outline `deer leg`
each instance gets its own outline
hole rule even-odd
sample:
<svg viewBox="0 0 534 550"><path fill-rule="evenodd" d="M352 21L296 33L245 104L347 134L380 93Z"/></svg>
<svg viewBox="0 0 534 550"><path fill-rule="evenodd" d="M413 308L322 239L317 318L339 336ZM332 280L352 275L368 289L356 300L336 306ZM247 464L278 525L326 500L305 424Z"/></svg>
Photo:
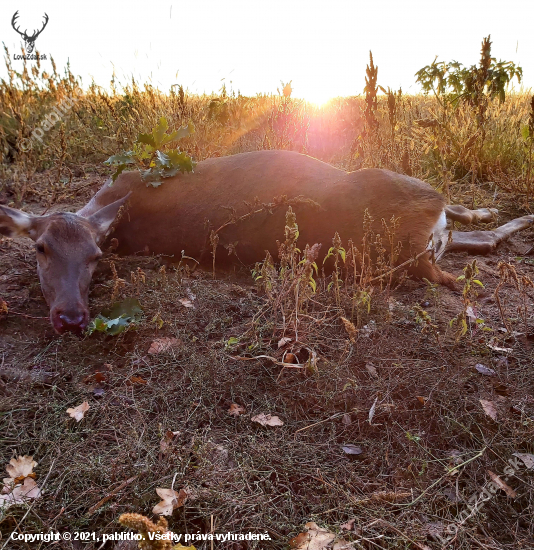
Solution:
<svg viewBox="0 0 534 550"><path fill-rule="evenodd" d="M445 245L443 252L458 251L466 251L471 254L477 255L478 254L483 255L493 251L497 245L517 232L530 227L534 226L534 215L528 215L513 220L493 230L487 231L473 231L467 232L455 231L449 232L452 237Z"/></svg>
<svg viewBox="0 0 534 550"><path fill-rule="evenodd" d="M487 223L495 220L499 210L492 208L484 208L475 210L471 210L459 205L449 205L445 207L445 211L447 218L465 225L483 223Z"/></svg>

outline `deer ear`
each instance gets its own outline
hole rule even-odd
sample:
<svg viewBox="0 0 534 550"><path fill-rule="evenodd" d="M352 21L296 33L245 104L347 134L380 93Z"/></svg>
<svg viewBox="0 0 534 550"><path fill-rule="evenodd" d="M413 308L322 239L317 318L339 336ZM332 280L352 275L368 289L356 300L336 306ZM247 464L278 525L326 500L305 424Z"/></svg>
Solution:
<svg viewBox="0 0 534 550"><path fill-rule="evenodd" d="M126 196L102 208L87 218L90 223L92 224L97 233L97 238L98 242L102 242L109 232L112 224L116 218L121 207L125 204L131 193Z"/></svg>
<svg viewBox="0 0 534 550"><path fill-rule="evenodd" d="M37 231L37 222L41 217L32 215L6 206L0 205L0 234L12 237L15 236L26 236L35 240L38 236Z"/></svg>

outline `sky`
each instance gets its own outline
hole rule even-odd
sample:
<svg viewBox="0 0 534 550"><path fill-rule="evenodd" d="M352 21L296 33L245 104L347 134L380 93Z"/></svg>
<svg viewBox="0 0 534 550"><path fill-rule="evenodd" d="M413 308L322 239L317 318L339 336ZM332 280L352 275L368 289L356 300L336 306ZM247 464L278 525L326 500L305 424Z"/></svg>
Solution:
<svg viewBox="0 0 534 550"><path fill-rule="evenodd" d="M73 72L82 77L85 87L93 81L107 88L114 71L118 81L127 82L133 75L139 82L148 82L166 92L176 83L195 93L218 91L224 83L228 89L248 95L259 93L276 93L282 82L292 81L293 95L321 104L332 97L361 94L365 83L365 70L371 49L378 69L378 84L414 94L420 91L413 74L437 58L445 61L456 60L466 65L478 63L482 37L492 34L492 56L521 65L524 71L524 88L534 87L534 33L532 29L534 3L527 0L487 1L471 0L440 2L433 0L325 0L170 0L118 1L2 0L0 6L0 40L8 47L14 68L22 68L22 61L13 59L14 53L20 53L21 38L10 25L13 14L19 12L18 24L22 30L40 28L45 11L49 17L48 25L37 39L36 48L43 54L52 55L60 69L69 61ZM5 78L7 73L2 63L0 77Z"/></svg>

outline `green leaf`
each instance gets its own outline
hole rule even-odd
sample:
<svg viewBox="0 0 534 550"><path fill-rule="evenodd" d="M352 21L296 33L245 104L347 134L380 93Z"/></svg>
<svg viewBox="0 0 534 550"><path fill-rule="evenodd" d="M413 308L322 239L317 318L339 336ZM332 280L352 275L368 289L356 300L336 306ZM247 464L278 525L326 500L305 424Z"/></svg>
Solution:
<svg viewBox="0 0 534 550"><path fill-rule="evenodd" d="M159 150L156 151L157 164L158 164L162 167L167 168L171 168L172 164L171 165L171 160L169 156Z"/></svg>
<svg viewBox="0 0 534 550"><path fill-rule="evenodd" d="M142 133L138 135L136 142L148 145L155 149L156 145L154 137L152 134L144 134Z"/></svg>
<svg viewBox="0 0 534 550"><path fill-rule="evenodd" d="M152 134L154 139L155 147L159 149L163 143L163 139L166 132L168 128L168 123L165 117L161 117L159 120L158 125L153 129Z"/></svg>
<svg viewBox="0 0 534 550"><path fill-rule="evenodd" d="M113 174L112 177L112 182L110 183L114 183L118 177L127 167L127 165L126 164L122 164L118 166L116 170Z"/></svg>
<svg viewBox="0 0 534 550"><path fill-rule="evenodd" d="M526 141L529 139L530 135L530 133L529 126L525 124L526 125L521 126L521 134L524 140Z"/></svg>
<svg viewBox="0 0 534 550"><path fill-rule="evenodd" d="M162 138L161 145L165 145L170 143L182 139L191 135L195 132L195 128L192 122L189 122L188 126L184 126L173 132L167 135Z"/></svg>
<svg viewBox="0 0 534 550"><path fill-rule="evenodd" d="M114 336L119 334L133 327L138 321L143 311L137 299L133 298L126 298L123 302L117 303L107 310L97 316L89 325L87 330L89 335L96 331L105 333Z"/></svg>
<svg viewBox="0 0 534 550"><path fill-rule="evenodd" d="M110 166L112 165L133 164L135 163L134 156L133 150L128 152L124 152L110 157L103 163Z"/></svg>

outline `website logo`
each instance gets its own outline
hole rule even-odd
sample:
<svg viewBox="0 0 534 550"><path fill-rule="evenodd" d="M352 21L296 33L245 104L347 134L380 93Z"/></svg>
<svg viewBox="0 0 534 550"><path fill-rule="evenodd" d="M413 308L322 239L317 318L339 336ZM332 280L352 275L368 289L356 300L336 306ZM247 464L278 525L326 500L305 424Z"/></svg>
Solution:
<svg viewBox="0 0 534 550"><path fill-rule="evenodd" d="M45 28L48 22L49 18L45 12L44 17L44 22L42 28L39 30L34 30L33 34L29 35L27 29L23 33L16 25L18 16L18 9L13 16L11 23L15 31L21 35L24 40L25 44L26 51L29 55L33 52L35 44L36 39L42 32Z"/></svg>

